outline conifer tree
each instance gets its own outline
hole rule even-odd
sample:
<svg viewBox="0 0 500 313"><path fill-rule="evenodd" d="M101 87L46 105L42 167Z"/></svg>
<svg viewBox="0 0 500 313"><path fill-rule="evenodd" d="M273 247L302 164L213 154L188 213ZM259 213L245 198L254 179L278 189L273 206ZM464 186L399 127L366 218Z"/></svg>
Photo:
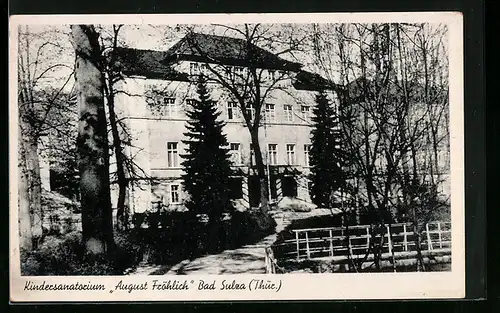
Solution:
<svg viewBox="0 0 500 313"><path fill-rule="evenodd" d="M182 164L185 170L183 175L185 190L189 193L190 197L186 204L187 208L192 212L208 214L210 223L218 223L223 212L229 210L229 178L232 172L228 149L226 148L228 144L226 136L223 132L224 122L217 119L220 114L210 98L205 78L201 75L198 82L197 91L199 99L188 107L187 114L189 120L186 126L188 131L184 134L188 139L182 142L188 146L187 152L184 156Z"/></svg>
<svg viewBox="0 0 500 313"><path fill-rule="evenodd" d="M311 198L313 203L321 207L331 208L331 195L343 185L345 180L341 167L342 161L339 133L337 130L339 122L334 109L324 92L320 92L316 97L316 105L313 110L312 120L313 124L310 155L310 159L311 173L310 177L312 184L310 191Z"/></svg>

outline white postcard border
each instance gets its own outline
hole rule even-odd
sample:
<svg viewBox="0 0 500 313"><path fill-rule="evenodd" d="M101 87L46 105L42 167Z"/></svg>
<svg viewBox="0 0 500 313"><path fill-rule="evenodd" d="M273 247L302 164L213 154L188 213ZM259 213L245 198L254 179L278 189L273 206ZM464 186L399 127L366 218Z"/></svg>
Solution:
<svg viewBox="0 0 500 313"><path fill-rule="evenodd" d="M10 300L18 302L148 301L170 301L265 300L390 299L408 299L463 298L465 294L465 227L464 178L463 69L463 15L458 12L424 12L388 13L311 13L289 14L207 14L147 15L36 15L14 16L10 18L9 48L10 94L9 100L10 126L9 144L10 162ZM398 22L436 22L448 24L449 38L450 115L452 238L452 270L448 272L418 273L334 274L241 275L133 276L90 276L76 277L70 276L32 277L20 276L17 195L17 62L17 24L110 24L115 23L138 24L197 24L212 23L217 21L227 23L257 22L268 23L301 23ZM219 287L224 279L228 282L234 280L248 285L252 279L261 279L280 285L279 291L259 290L197 290L198 281L215 282ZM186 279L190 289L181 291L158 291L110 292L120 280L127 284L141 284L147 282L150 287L154 281L175 280L182 282ZM57 284L86 283L106 285L106 291L25 291L27 281L35 283Z"/></svg>

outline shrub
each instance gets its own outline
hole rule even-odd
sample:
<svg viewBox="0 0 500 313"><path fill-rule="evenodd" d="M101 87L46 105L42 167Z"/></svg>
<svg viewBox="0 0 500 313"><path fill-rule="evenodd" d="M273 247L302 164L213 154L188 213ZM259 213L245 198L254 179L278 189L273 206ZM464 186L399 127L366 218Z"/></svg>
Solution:
<svg viewBox="0 0 500 313"><path fill-rule="evenodd" d="M141 258L141 248L140 244L130 238L130 236L125 234L117 234L115 240L116 244L116 248L113 254L109 255L93 255L86 253L80 232L75 231L61 236L46 236L39 249L29 252L23 251L21 255L21 269L22 275L45 275L49 276L68 275L107 275L122 274L124 269L133 265L139 262Z"/></svg>
<svg viewBox="0 0 500 313"><path fill-rule="evenodd" d="M299 199L293 198L285 197L277 204L277 208L284 211L301 212L309 212L316 208L316 205L307 202Z"/></svg>
<svg viewBox="0 0 500 313"><path fill-rule="evenodd" d="M234 247L253 242L273 233L275 231L276 223L274 219L268 214L264 214L258 210L248 210L250 211L240 212L236 211L232 213L232 219L229 221L230 225L229 230L226 236L231 239L231 246Z"/></svg>

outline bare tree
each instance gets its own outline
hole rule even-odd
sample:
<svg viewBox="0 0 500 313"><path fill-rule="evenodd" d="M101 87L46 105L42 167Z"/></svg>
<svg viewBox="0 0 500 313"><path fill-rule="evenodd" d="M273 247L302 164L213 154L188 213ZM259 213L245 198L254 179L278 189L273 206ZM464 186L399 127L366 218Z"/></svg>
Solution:
<svg viewBox="0 0 500 313"><path fill-rule="evenodd" d="M123 71L124 62L133 62L133 60L126 60L127 56L123 56L125 50L130 52L122 35L124 27L123 24L109 26L99 25L97 29L100 35L100 46L103 63L103 72L105 77L104 92L107 109L108 126L111 132L112 151L111 156L114 156L116 168L111 174L111 182L117 184L118 188L118 197L116 206L117 210L116 223L118 229L125 229L129 226L128 189L133 186L142 187L140 182L146 180L150 182L154 182L154 178L147 174L135 160L135 156L127 153L127 148L140 148L133 146L132 142L133 136L123 116L120 116L116 106L116 97L120 94L125 94L130 97L141 97L144 95L133 94L118 86L125 78Z"/></svg>
<svg viewBox="0 0 500 313"><path fill-rule="evenodd" d="M49 95L40 93L51 81L51 74L64 69L72 71L72 67L62 61L49 57L56 51L60 52L65 49L58 41L62 35L58 30L34 31L27 25L18 27L18 98L19 120L19 160L20 180L19 191L20 201L19 205L20 215L21 245L28 249L36 248L43 235L42 223L43 219L43 214L41 201L42 191L40 172L39 155L40 149L39 145L40 137L45 134L46 129L52 127L48 121L48 117L69 81L72 73L59 75L65 78L60 88Z"/></svg>
<svg viewBox="0 0 500 313"><path fill-rule="evenodd" d="M237 104L250 135L255 161L255 165L260 187L260 209L265 214L269 209L268 199L269 199L267 178L262 148L259 141L259 135L262 124L265 105L275 91L287 92L288 86L284 86L300 68L299 64L282 59L277 56L285 54L292 55L302 49L306 36L287 32L283 30L277 31L272 25L252 24L245 24L240 26L218 25L213 25L222 30L226 36L231 33L239 38L231 47L240 58L241 64L236 67L242 69L237 71L234 64L226 64L222 58L215 56L204 48L192 28L188 29L188 36L186 36L193 53L201 56L206 65L208 81L220 84L231 96ZM275 57L271 59L263 59L262 47L277 49L277 44L281 50L274 53Z"/></svg>
<svg viewBox="0 0 500 313"><path fill-rule="evenodd" d="M107 135L104 96L104 78L102 64L102 57L97 33L93 25L71 25L73 43L76 55L76 63L75 78L77 86L77 99L79 106L79 132L77 141L79 160L83 238L87 251L96 254L107 252L114 247L112 215L110 196L108 139Z"/></svg>
<svg viewBox="0 0 500 313"><path fill-rule="evenodd" d="M431 34L422 39L422 25L378 24L337 25L314 26L313 46L318 63L323 70L332 73L336 68L340 69L338 79L345 87L340 95L341 103L340 110L343 140L343 146L348 157L345 165L350 171L352 196L364 203L373 223L379 228L387 226L391 235L391 225L397 218L395 210L400 200L405 208L416 208L415 198L421 198L429 194L419 187L429 183L436 187L436 170L430 168L436 168L436 153L427 153L443 150L443 146L429 145L425 142L432 142L433 127L438 128L441 135L446 111L447 94L442 92L448 87L431 88L428 82L430 75L438 66L438 57L434 54L434 65L430 67L429 54L437 47L430 44ZM431 206L425 211L414 212L411 218L415 225L415 233L420 234L422 222L427 221L433 206L427 201L424 206ZM384 237L380 236L377 245L372 247L377 268ZM331 45L338 52L333 57L324 50L325 45ZM394 271L396 267L393 254L392 259ZM426 96L432 93L436 98Z"/></svg>

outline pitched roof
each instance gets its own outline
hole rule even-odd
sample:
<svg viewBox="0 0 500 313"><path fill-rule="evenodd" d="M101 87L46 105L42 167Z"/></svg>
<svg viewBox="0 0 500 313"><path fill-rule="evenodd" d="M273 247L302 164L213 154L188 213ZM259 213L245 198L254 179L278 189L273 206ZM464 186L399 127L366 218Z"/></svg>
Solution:
<svg viewBox="0 0 500 313"><path fill-rule="evenodd" d="M295 89L302 90L314 91L329 90L334 90L336 91L340 89L340 86L336 84L332 81L325 78L318 74L309 72L304 70L300 70L295 77L293 85Z"/></svg>
<svg viewBox="0 0 500 313"><path fill-rule="evenodd" d="M166 65L161 62L165 57L165 51L145 50L119 47L115 49L116 57L116 65L121 72L126 75L133 75L144 76L148 78L178 80L187 81L188 77L187 75L174 70L170 66Z"/></svg>
<svg viewBox="0 0 500 313"><path fill-rule="evenodd" d="M249 47L245 40L231 37L196 33L189 33L167 51L166 54L165 63L169 63L178 60L185 60L198 61L210 63L218 63L222 64L247 66L251 63L260 68L297 71L301 68L301 64L285 60L270 52L252 44ZM247 52L251 50L253 53L252 61L247 59Z"/></svg>

